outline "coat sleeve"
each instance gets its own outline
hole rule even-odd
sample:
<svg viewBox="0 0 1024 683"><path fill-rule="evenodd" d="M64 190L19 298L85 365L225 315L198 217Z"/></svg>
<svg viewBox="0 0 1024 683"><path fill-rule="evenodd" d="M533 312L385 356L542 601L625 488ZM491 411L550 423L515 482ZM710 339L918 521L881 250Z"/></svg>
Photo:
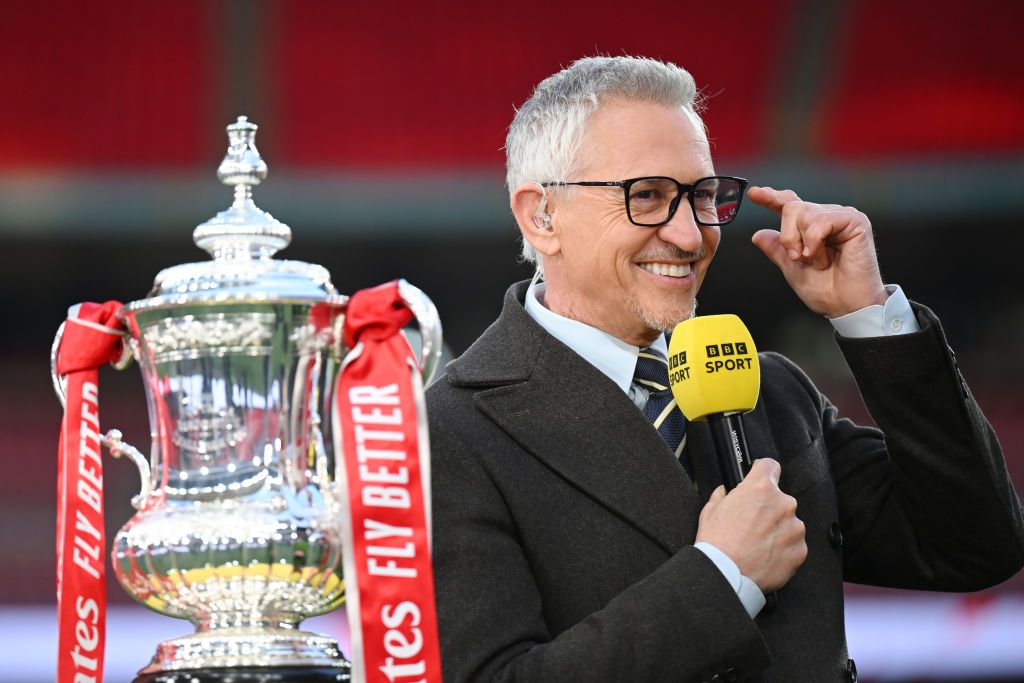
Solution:
<svg viewBox="0 0 1024 683"><path fill-rule="evenodd" d="M433 497L433 554L444 679L449 683L468 681L702 681L734 670L737 677L768 666L771 661L763 639L725 579L705 555L690 545L586 618L557 634L548 631L541 591L534 578L529 552L518 539L514 516L508 508L497 483L474 446L467 415L435 400L430 405Z"/></svg>
<svg viewBox="0 0 1024 683"><path fill-rule="evenodd" d="M914 305L921 331L900 336L858 339L838 337L839 345L852 371L868 409L881 431L838 418L834 407L793 364L783 361L816 398L837 495L840 522L844 535L844 580L888 587L972 592L1007 580L1024 565L1024 515L1005 466L999 442L966 385L936 317L926 308Z"/></svg>

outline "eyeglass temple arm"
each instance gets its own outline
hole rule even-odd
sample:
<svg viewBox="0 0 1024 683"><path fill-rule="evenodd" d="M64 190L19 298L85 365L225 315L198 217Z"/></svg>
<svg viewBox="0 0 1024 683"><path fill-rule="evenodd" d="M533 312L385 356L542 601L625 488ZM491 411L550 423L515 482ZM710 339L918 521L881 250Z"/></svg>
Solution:
<svg viewBox="0 0 1024 683"><path fill-rule="evenodd" d="M541 187L564 186L591 186L614 187L623 187L626 181L590 181L572 182L555 181L549 182L541 183Z"/></svg>

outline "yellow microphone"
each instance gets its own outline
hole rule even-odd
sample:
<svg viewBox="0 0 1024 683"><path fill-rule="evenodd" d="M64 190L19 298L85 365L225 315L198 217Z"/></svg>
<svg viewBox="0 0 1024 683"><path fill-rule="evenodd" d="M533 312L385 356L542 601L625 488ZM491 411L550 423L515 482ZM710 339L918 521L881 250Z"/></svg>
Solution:
<svg viewBox="0 0 1024 683"><path fill-rule="evenodd" d="M689 422L706 420L710 426L721 473L727 490L733 489L749 473L751 461L742 422L742 414L751 411L756 405L760 384L760 370L756 348L748 329L736 315L727 314L696 317L678 324L672 333L669 345L669 384L677 403Z"/></svg>

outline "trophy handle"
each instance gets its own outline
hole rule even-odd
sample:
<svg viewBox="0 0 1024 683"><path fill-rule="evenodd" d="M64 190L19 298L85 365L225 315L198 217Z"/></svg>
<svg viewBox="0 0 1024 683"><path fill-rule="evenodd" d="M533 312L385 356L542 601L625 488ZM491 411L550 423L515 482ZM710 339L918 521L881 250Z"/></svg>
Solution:
<svg viewBox="0 0 1024 683"><path fill-rule="evenodd" d="M413 313L418 323L421 336L421 371L424 385L429 384L439 364L442 351L442 327L435 305L425 293L405 280L400 278L398 287L400 296Z"/></svg>
<svg viewBox="0 0 1024 683"><path fill-rule="evenodd" d="M131 498L131 505L140 511L147 503L152 493L153 485L150 466L145 456L136 448L122 441L122 433L116 429L110 429L101 439L102 444L107 447L113 457L118 458L123 455L128 457L138 468L140 475L140 493Z"/></svg>
<svg viewBox="0 0 1024 683"><path fill-rule="evenodd" d="M57 370L57 359L60 345L66 323L62 322L56 332L51 348L50 361L51 377L55 393L62 407L66 409L66 388L67 382L66 377L59 374Z"/></svg>
<svg viewBox="0 0 1024 683"><path fill-rule="evenodd" d="M141 509L147 502L152 492L151 470L148 462L139 450L122 441L122 433L116 429L111 429L101 438L101 442L107 447L115 458L125 455L134 462L140 472L141 482L141 492L132 498L132 505L137 509ZM60 323L51 348L50 361L51 377L55 393L62 407L66 409L66 396L67 378L57 371L57 359L66 323ZM133 357L131 347L124 343L122 355L110 364L117 369L124 369L130 364Z"/></svg>

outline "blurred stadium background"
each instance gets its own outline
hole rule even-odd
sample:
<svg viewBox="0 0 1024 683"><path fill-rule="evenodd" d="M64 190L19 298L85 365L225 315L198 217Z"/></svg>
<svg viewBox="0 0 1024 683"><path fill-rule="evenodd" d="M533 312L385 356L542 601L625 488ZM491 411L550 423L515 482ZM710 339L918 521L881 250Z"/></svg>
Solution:
<svg viewBox="0 0 1024 683"><path fill-rule="evenodd" d="M344 293L402 276L428 292L440 309L448 345L459 354L496 315L507 284L531 274L517 259L517 235L503 188L503 140L514 109L540 79L583 54L639 54L676 62L691 71L704 92L717 169L762 184L796 189L805 199L854 204L873 220L883 275L940 314L967 378L1000 435L1018 490L1024 490L1024 287L1020 284L1024 198L1024 3L887 0L704 3L572 1L543 4L395 0L389 3L178 0L174 3L6 2L0 30L0 270L9 313L0 355L0 550L0 681L51 681L55 649L53 564L55 453L60 414L47 374L49 342L68 305L81 300L142 299L161 267L206 258L191 242L191 229L230 203L214 172L225 150L224 126L244 113L261 126L257 142L271 173L256 203L293 227L295 241L282 256L325 264ZM970 597L848 587L849 641L864 680L1024 680L1024 576ZM755 228L772 225L771 217L749 205L727 232L701 298L701 312L739 312L762 348L780 350L797 360L849 415L868 420L826 323L806 311L748 239ZM156 641L189 628L134 606L112 579L107 681L123 680L151 655ZM134 369L103 372L103 422L145 450L148 438L143 389ZM108 538L127 519L137 475L127 462L107 461ZM342 617L322 618L319 628L340 632Z"/></svg>

